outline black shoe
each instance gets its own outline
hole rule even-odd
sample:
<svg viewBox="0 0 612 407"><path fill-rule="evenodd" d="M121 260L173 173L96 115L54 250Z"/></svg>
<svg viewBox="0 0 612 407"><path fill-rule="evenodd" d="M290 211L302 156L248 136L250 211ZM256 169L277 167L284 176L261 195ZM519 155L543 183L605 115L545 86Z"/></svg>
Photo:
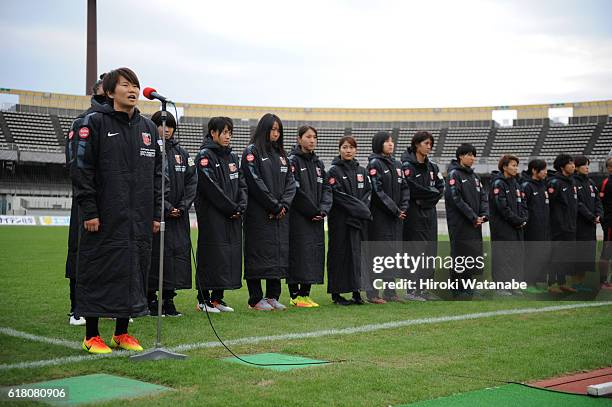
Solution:
<svg viewBox="0 0 612 407"><path fill-rule="evenodd" d="M158 301L156 300L151 300L153 301L149 301L148 306L150 312L150 316L157 316L158 314Z"/></svg>
<svg viewBox="0 0 612 407"><path fill-rule="evenodd" d="M364 300L360 297L362 296L354 296L352 299L353 304L358 305L364 305L366 304Z"/></svg>
<svg viewBox="0 0 612 407"><path fill-rule="evenodd" d="M333 303L337 305L341 305L345 306L352 305L353 303L353 301L348 300L345 298L339 295L333 298Z"/></svg>
<svg viewBox="0 0 612 407"><path fill-rule="evenodd" d="M164 300L162 306L162 312L163 316L178 317L182 316L183 315L179 312L177 310L172 299L167 299L169 300Z"/></svg>

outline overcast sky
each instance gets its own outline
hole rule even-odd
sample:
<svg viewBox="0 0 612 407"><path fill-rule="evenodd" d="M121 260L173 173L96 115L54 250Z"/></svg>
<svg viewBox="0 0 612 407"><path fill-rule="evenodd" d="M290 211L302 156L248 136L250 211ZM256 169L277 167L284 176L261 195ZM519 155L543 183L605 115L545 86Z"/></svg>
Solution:
<svg viewBox="0 0 612 407"><path fill-rule="evenodd" d="M136 71L143 86L155 86L159 92L181 102L242 105L318 107L439 107L552 103L612 99L612 1L527 1L375 1L371 0L239 1L98 0L98 72L126 65ZM0 87L78 94L85 93L86 0L2 0L0 7Z"/></svg>

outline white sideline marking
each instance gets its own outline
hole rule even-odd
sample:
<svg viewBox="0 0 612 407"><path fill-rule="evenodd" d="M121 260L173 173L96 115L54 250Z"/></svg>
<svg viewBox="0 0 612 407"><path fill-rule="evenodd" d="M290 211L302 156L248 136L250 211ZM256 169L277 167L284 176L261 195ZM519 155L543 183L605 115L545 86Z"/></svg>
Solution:
<svg viewBox="0 0 612 407"><path fill-rule="evenodd" d="M342 335L348 335L409 326L468 320L478 319L499 316L550 312L612 305L612 302L597 302L543 307L539 308L520 308L477 313L397 321L346 328L322 330L302 333L295 333L267 336L248 337L224 341L226 345L249 345L263 342ZM63 357L53 359L0 365L0 370L35 368L98 359L102 357L118 357L132 354L132 352L119 351L106 355L87 355ZM70 341L33 335L7 328L0 328L0 333L68 347L81 349L80 344ZM221 343L216 341L180 345L167 349L174 352L181 352L198 349L220 347Z"/></svg>
<svg viewBox="0 0 612 407"><path fill-rule="evenodd" d="M0 327L0 334L2 334L18 338L27 339L32 341L46 343L61 346L67 347L73 349L81 349L81 343L60 339L41 336L35 335L20 331L10 328L4 327Z"/></svg>

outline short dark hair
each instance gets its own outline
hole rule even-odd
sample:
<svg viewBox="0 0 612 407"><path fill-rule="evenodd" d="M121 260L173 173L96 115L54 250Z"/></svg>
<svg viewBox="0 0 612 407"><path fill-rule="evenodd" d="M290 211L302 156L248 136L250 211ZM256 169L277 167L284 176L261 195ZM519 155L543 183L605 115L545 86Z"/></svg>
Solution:
<svg viewBox="0 0 612 407"><path fill-rule="evenodd" d="M309 125L304 125L298 128L298 138L301 138L308 130L312 130L315 134L315 138L318 138L318 134L317 130L313 127Z"/></svg>
<svg viewBox="0 0 612 407"><path fill-rule="evenodd" d="M233 132L233 120L228 117L212 117L209 121L207 126L208 130L207 136L212 138L211 132L214 131L221 133L227 127L230 132Z"/></svg>
<svg viewBox="0 0 612 407"><path fill-rule="evenodd" d="M475 157L477 154L476 148L471 144L469 143L462 143L457 149L455 154L457 159L464 155L470 154L470 153Z"/></svg>
<svg viewBox="0 0 612 407"><path fill-rule="evenodd" d="M546 169L547 165L546 161L542 159L533 159L528 162L528 173L533 176L533 169L537 172L539 172L545 169Z"/></svg>
<svg viewBox="0 0 612 407"><path fill-rule="evenodd" d="M120 77L124 78L134 85L140 88L140 84L137 76L131 69L124 67L112 70L104 75L103 82L103 87L104 91L107 96L110 92L114 92Z"/></svg>
<svg viewBox="0 0 612 407"><path fill-rule="evenodd" d="M515 161L518 165L519 161L518 157L514 156L515 155L506 154L501 157L498 163L498 167L499 171L503 171L503 167L508 166L511 161Z"/></svg>
<svg viewBox="0 0 612 407"><path fill-rule="evenodd" d="M339 140L338 147L340 149L342 145L346 142L348 143L355 148L357 148L357 143L354 137L350 136L344 136Z"/></svg>
<svg viewBox="0 0 612 407"><path fill-rule="evenodd" d="M103 80L102 79L98 79L93 85L91 90L93 95L96 95L98 90L102 85L103 84Z"/></svg>
<svg viewBox="0 0 612 407"><path fill-rule="evenodd" d="M264 153L264 151L269 149L272 145L269 139L271 131L275 122L278 123L279 127L280 136L276 143L276 147L281 155L286 157L286 153L284 149L284 133L282 121L280 119L277 115L270 113L266 113L261 118L258 123L255 131L250 141L253 144L255 144L260 153Z"/></svg>
<svg viewBox="0 0 612 407"><path fill-rule="evenodd" d="M383 149L383 145L391 136L388 132L384 131L379 131L373 136L372 143L372 151L377 154L382 154Z"/></svg>
<svg viewBox="0 0 612 407"><path fill-rule="evenodd" d="M573 162L573 157L570 155L566 153L560 153L555 159L553 163L553 166L556 171L561 171L561 169L571 162Z"/></svg>
<svg viewBox="0 0 612 407"><path fill-rule="evenodd" d="M177 127L177 123L175 117L169 112L167 112L166 121L166 126L170 128L176 129ZM157 127L162 126L162 113L161 111L157 111L151 117L151 119Z"/></svg>
<svg viewBox="0 0 612 407"><path fill-rule="evenodd" d="M574 157L574 163L576 167L579 167L585 165L589 165L590 163L590 161L587 156L583 155L579 155Z"/></svg>
<svg viewBox="0 0 612 407"><path fill-rule="evenodd" d="M433 149L434 144L434 140L433 136L430 132L426 131L417 131L412 138L411 143L411 147L413 151L416 149L416 145L428 139L431 141L431 145Z"/></svg>

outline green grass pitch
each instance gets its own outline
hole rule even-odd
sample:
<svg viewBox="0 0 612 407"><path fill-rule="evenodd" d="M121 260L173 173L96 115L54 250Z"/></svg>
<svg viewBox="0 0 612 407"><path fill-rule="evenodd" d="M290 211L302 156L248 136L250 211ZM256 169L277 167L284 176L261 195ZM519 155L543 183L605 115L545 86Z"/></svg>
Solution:
<svg viewBox="0 0 612 407"><path fill-rule="evenodd" d="M237 354L279 353L320 360L341 362L287 371L262 369L223 361L231 355L219 347L186 351L188 358L183 361L134 362L125 357L91 359L50 366L3 369L0 375L0 387L80 375L102 373L121 376L170 387L173 391L130 401L130 405L210 405L381 406L406 404L499 385L501 381L529 381L612 365L612 313L609 305L541 313L510 315L409 326L353 334L271 341L231 346ZM69 287L64 275L67 229L58 227L0 227L0 326L40 336L81 342L85 328L68 326ZM517 308L547 307L559 302L515 301L431 302L340 307L332 304L324 286L315 286L312 297L322 306L315 309L290 309L284 312L260 313L248 310L246 287L226 294L226 300L237 312L211 315L219 334L226 339L308 332L420 318L448 316ZM195 310L196 292L180 291L175 301L184 317L163 319L163 344L168 347L216 340L204 314ZM18 363L86 355L83 351L0 334L0 364L4 366ZM155 318L138 318L129 329L147 349L154 345L156 328ZM104 320L99 324L102 336L109 340L115 323ZM287 303L286 285L280 301ZM116 401L102 405L115 406Z"/></svg>

